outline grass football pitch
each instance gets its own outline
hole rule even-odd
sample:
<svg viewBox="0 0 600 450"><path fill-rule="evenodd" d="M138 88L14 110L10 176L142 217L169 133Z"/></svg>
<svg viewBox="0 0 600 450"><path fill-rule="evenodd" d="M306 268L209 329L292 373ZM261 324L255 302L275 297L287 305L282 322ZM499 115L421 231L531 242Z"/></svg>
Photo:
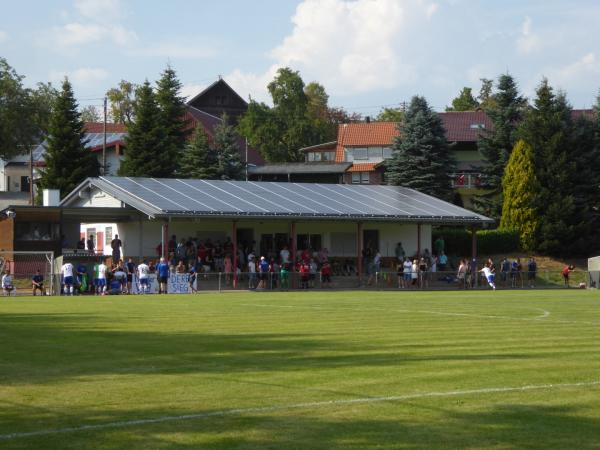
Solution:
<svg viewBox="0 0 600 450"><path fill-rule="evenodd" d="M600 448L600 295L597 291L565 290L552 291L231 293L170 296L69 297L0 298L0 449L247 449L413 449L482 448L505 449L573 449Z"/></svg>

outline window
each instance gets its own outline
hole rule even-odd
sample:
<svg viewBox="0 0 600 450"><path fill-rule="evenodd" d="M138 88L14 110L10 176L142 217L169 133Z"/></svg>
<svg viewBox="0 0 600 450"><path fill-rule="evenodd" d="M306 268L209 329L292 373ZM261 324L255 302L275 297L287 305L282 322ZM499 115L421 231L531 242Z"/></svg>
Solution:
<svg viewBox="0 0 600 450"><path fill-rule="evenodd" d="M483 123L472 123L471 125L470 123L470 128L473 129L485 129L485 124Z"/></svg>
<svg viewBox="0 0 600 450"><path fill-rule="evenodd" d="M315 152L314 155L314 161L318 162L319 160L320 162L322 158L322 154L319 152Z"/></svg>
<svg viewBox="0 0 600 450"><path fill-rule="evenodd" d="M366 148L354 148L352 152L353 154L354 160L367 160L368 158L368 149Z"/></svg>
<svg viewBox="0 0 600 450"><path fill-rule="evenodd" d="M335 159L335 152L324 152L323 155L323 161L334 161Z"/></svg>
<svg viewBox="0 0 600 450"><path fill-rule="evenodd" d="M112 227L106 227L105 232L105 245L110 246L111 242L113 238L112 233Z"/></svg>
<svg viewBox="0 0 600 450"><path fill-rule="evenodd" d="M307 155L307 161L309 162L313 162L315 159L315 153L313 152L308 152Z"/></svg>
<svg viewBox="0 0 600 450"><path fill-rule="evenodd" d="M393 149L390 147L384 147L383 150L383 158L386 159L392 158L393 154Z"/></svg>
<svg viewBox="0 0 600 450"><path fill-rule="evenodd" d="M345 157L345 161L347 162L351 162L354 160L352 151L350 149L346 149L345 147L344 151Z"/></svg>
<svg viewBox="0 0 600 450"><path fill-rule="evenodd" d="M352 172L352 184L360 184L361 180L360 172Z"/></svg>
<svg viewBox="0 0 600 450"><path fill-rule="evenodd" d="M370 173L368 172L362 172L360 173L361 177L361 183L364 184L369 184L370 180Z"/></svg>
<svg viewBox="0 0 600 450"><path fill-rule="evenodd" d="M368 158L371 159L381 159L383 156L382 151L382 147L369 147L368 150Z"/></svg>

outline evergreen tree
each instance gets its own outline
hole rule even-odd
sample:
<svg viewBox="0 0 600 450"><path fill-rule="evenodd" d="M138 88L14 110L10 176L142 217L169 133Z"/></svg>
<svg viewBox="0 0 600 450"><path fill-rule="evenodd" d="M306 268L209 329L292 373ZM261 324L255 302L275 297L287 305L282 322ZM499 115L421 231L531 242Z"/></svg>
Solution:
<svg viewBox="0 0 600 450"><path fill-rule="evenodd" d="M98 161L93 153L85 148L85 129L70 82L65 78L61 91L56 100L51 116L45 158L46 166L42 172L40 183L40 189L59 189L62 198L88 177L98 176L100 168Z"/></svg>
<svg viewBox="0 0 600 450"><path fill-rule="evenodd" d="M229 120L227 115L223 114L221 123L215 127L214 141L213 148L217 158L218 176L220 179L231 180L240 180L244 178L244 166L240 157L240 149L238 143L238 137L233 126L229 125Z"/></svg>
<svg viewBox="0 0 600 450"><path fill-rule="evenodd" d="M186 124L185 115L186 111L185 98L180 95L181 84L176 75L175 71L168 65L157 84L156 95L156 99L160 112L159 117L159 121L164 133L163 151L170 156L164 169L164 173L169 173L169 177L174 176L177 170L177 163L186 143L186 137L185 132Z"/></svg>
<svg viewBox="0 0 600 450"><path fill-rule="evenodd" d="M569 156L567 151L572 147L573 132L572 111L563 93L556 95L545 78L537 88L534 104L527 112L519 128L519 137L527 141L532 146L537 177L540 184L540 191L538 195L538 207L545 212L541 215L538 242L538 250L543 253L558 255L566 255L574 250L573 244L581 231L579 219L575 206L574 191L574 181L577 177L575 164Z"/></svg>
<svg viewBox="0 0 600 450"><path fill-rule="evenodd" d="M480 80L482 84L480 90L477 100L479 104L479 107L487 111L488 110L494 108L496 104L493 94L493 79L481 78Z"/></svg>
<svg viewBox="0 0 600 450"><path fill-rule="evenodd" d="M519 232L521 247L525 250L533 250L536 246L537 231L539 227L539 218L537 210L537 197L539 190L539 184L535 172L532 147L520 139L513 149L505 170L502 182L504 200L500 225L500 229L515 230Z"/></svg>
<svg viewBox="0 0 600 450"><path fill-rule="evenodd" d="M187 145L180 161L180 174L181 178L194 179L219 179L217 155L214 150L210 148L208 138L203 128L199 125L194 131L191 139Z"/></svg>
<svg viewBox="0 0 600 450"><path fill-rule="evenodd" d="M173 177L173 163L172 156L165 150L164 141L164 134L160 119L160 113L151 84L147 81L137 89L134 107L135 122L129 124L125 154L119 170L119 175L124 176L149 177Z"/></svg>
<svg viewBox="0 0 600 450"><path fill-rule="evenodd" d="M446 107L446 112L459 111L472 111L476 110L479 106L478 102L473 95L471 87L463 87L463 88L457 97L453 99L451 107Z"/></svg>
<svg viewBox="0 0 600 450"><path fill-rule="evenodd" d="M450 152L450 146L445 137L445 132L440 118L430 107L424 97L414 96L405 114L405 120L399 126L400 135L395 141L393 149L393 156L386 164L386 177L389 184L405 186L446 200L451 200L453 195L450 175L455 169L455 162Z"/></svg>
<svg viewBox="0 0 600 450"><path fill-rule="evenodd" d="M478 196L475 201L476 208L493 218L499 219L502 209L502 178L505 166L516 141L516 130L522 119L527 103L526 99L519 94L518 87L512 76L505 74L499 77L497 91L492 97L492 101L486 103L491 106L484 109L493 124L493 129L483 131L478 143L478 149L485 159L487 163L483 170L484 177L482 187L486 190L485 194Z"/></svg>

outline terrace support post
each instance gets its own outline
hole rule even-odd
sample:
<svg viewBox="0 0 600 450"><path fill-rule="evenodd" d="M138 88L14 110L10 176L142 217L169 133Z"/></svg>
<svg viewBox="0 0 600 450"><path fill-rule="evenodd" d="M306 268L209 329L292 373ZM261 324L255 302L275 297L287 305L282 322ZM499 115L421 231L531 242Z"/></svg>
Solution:
<svg viewBox="0 0 600 450"><path fill-rule="evenodd" d="M166 221L162 224L161 231L161 256L166 260L164 261L168 261L168 238L169 226L168 221Z"/></svg>
<svg viewBox="0 0 600 450"><path fill-rule="evenodd" d="M139 218L138 235L138 239L139 263L141 263L144 257L143 252L143 221L142 217Z"/></svg>
<svg viewBox="0 0 600 450"><path fill-rule="evenodd" d="M362 279L363 269L362 265L363 259L363 248L364 244L363 239L363 223L358 221L357 226L357 266L356 264L358 274L359 284L362 284Z"/></svg>
<svg viewBox="0 0 600 450"><path fill-rule="evenodd" d="M290 271L291 275L291 287L293 288L297 287L296 280L296 274L295 276L296 269L297 247L297 231L295 222L291 222L290 228L291 244L290 252L291 254L291 264L292 266Z"/></svg>
<svg viewBox="0 0 600 450"><path fill-rule="evenodd" d="M233 245L232 265L233 271L233 289L237 288L238 282L237 274L238 260L238 256L237 233L237 222L233 220L232 225L232 237L231 237Z"/></svg>
<svg viewBox="0 0 600 450"><path fill-rule="evenodd" d="M421 226L423 226L419 223L420 224L417 224L417 263L420 264L421 252Z"/></svg>
<svg viewBox="0 0 600 450"><path fill-rule="evenodd" d="M472 266L471 266L475 273L473 273L474 279L474 287L478 286L478 277L476 260L477 258L477 235L476 231L477 231L474 225L471 229L471 240L472 248L471 257L472 261L471 262Z"/></svg>

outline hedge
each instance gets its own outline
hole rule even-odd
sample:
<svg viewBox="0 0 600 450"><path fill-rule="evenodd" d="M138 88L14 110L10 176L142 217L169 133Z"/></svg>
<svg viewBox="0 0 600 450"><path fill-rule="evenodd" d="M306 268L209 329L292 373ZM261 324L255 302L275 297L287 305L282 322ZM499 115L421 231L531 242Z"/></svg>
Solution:
<svg viewBox="0 0 600 450"><path fill-rule="evenodd" d="M478 255L504 254L519 251L519 236L518 232L511 230L504 230L495 229L491 230L477 230ZM471 255L471 247L472 239L470 230L460 229L440 229L433 230L432 237L433 243L441 235L445 242L445 253L452 256L467 256Z"/></svg>

